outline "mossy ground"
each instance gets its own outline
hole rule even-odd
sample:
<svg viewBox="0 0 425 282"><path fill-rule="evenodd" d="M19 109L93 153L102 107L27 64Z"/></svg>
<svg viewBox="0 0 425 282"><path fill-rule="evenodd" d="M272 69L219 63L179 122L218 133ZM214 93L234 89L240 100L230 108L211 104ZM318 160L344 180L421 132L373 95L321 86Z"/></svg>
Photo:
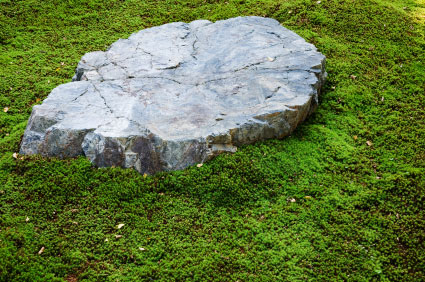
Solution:
<svg viewBox="0 0 425 282"><path fill-rule="evenodd" d="M0 0L0 265L0 281L129 281L150 280L173 281L276 281L280 280L425 281L425 79L424 0L325 0L319 1L297 0L160 1L76 0L72 1ZM96 169L83 157L70 160L45 159L37 156L12 158L12 153L17 152L32 106L42 101L55 86L69 81L81 56L88 51L103 50L113 42L141 29L170 22L200 19L218 20L243 15L271 16L316 45L327 57L328 81L322 94L317 111L290 137L243 147L234 155L223 155L201 167L144 177L134 171L116 168Z"/></svg>

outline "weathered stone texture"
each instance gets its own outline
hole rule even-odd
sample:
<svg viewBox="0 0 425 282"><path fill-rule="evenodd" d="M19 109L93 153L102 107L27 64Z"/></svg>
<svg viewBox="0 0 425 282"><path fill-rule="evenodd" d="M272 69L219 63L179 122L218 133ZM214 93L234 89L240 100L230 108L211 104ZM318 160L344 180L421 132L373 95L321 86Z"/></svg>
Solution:
<svg viewBox="0 0 425 282"><path fill-rule="evenodd" d="M153 173L163 170L174 170L205 161L222 152L234 152L238 146L269 138L281 138L291 133L316 107L318 95L326 77L324 56L313 46L272 19L257 17L240 17L213 23L203 20L186 23L173 23L142 30L125 39L117 40L106 52L98 51L85 54L78 65L73 81L56 87L41 105L34 106L21 146L21 154L38 154L63 158L85 155L97 166L112 166L133 167L142 173Z"/></svg>

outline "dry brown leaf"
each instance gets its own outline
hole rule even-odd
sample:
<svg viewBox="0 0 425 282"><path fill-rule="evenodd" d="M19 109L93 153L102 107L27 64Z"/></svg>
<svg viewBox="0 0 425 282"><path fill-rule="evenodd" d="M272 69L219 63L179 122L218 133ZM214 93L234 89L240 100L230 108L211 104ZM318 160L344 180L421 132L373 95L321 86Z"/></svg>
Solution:
<svg viewBox="0 0 425 282"><path fill-rule="evenodd" d="M357 140L358 138L358 136L356 135L352 137L354 138L352 139Z"/></svg>
<svg viewBox="0 0 425 282"><path fill-rule="evenodd" d="M354 80L358 77L354 75L350 75L350 77L353 81Z"/></svg>
<svg viewBox="0 0 425 282"><path fill-rule="evenodd" d="M44 252L45 248L44 246L39 250L38 254L40 255Z"/></svg>

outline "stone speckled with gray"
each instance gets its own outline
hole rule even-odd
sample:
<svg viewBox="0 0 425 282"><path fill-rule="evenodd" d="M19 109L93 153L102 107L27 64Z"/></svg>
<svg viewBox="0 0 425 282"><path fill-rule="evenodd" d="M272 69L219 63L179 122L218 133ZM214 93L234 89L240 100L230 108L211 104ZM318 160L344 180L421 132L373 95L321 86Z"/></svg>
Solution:
<svg viewBox="0 0 425 282"><path fill-rule="evenodd" d="M73 81L59 86L52 91L42 104L34 107L23 138L20 154L38 154L63 158L85 155L98 167L117 166L134 168L141 173L153 173L164 170L178 170L197 163L201 163L223 152L236 152L237 146L271 138L281 138L291 133L317 106L318 95L326 77L325 58L314 46L272 19L257 17L241 17L212 23L202 19L189 23L172 23L139 31L126 39L118 39L106 52L98 51L85 54L79 63Z"/></svg>

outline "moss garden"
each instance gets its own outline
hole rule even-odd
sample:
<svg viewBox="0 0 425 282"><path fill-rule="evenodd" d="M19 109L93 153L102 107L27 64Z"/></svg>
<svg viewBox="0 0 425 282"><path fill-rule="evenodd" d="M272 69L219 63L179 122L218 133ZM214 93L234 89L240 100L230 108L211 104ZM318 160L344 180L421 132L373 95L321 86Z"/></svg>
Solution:
<svg viewBox="0 0 425 282"><path fill-rule="evenodd" d="M145 1L57 0L35 1L0 0L0 281L425 281L425 0L237 0ZM242 147L234 154L222 155L200 167L194 166L182 171L142 175L133 170L117 168L94 168L85 157L64 160L16 155L32 106L41 103L55 86L70 81L77 63L85 52L105 49L119 38L125 38L135 31L171 22L204 19L214 21L244 15L270 16L315 45L327 58L328 80L320 97L318 110L289 137Z"/></svg>

